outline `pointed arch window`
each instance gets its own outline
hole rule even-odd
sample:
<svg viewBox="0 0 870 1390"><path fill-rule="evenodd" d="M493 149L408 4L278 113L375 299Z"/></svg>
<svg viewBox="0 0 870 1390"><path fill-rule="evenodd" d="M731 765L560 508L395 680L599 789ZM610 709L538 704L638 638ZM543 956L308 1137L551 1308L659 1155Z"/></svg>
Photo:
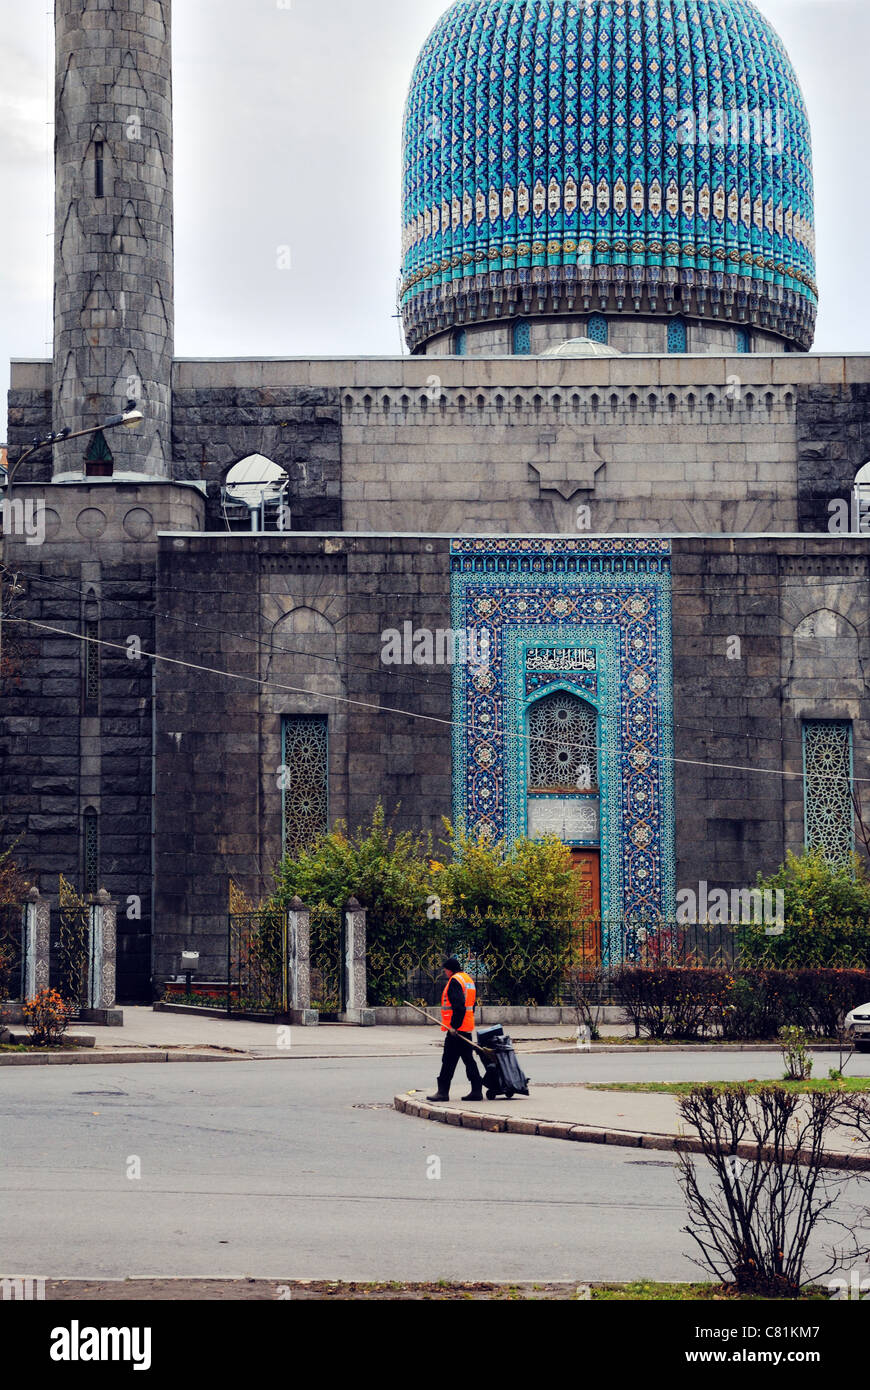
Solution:
<svg viewBox="0 0 870 1390"><path fill-rule="evenodd" d="M743 327L737 328L737 354L748 354L752 353L751 333L749 328Z"/></svg>
<svg viewBox="0 0 870 1390"><path fill-rule="evenodd" d="M543 697L531 706L528 717L529 768L528 783L530 791L564 790L575 794L579 791L597 792L599 788L598 759L598 716L594 706L567 691L559 691Z"/></svg>
<svg viewBox="0 0 870 1390"><path fill-rule="evenodd" d="M603 344L607 344L609 339L609 329L608 322L605 316L599 313L594 313L589 318L587 328L587 335L589 339L595 342Z"/></svg>
<svg viewBox="0 0 870 1390"><path fill-rule="evenodd" d="M688 349L688 338L686 321L680 316L669 320L668 327L667 346L669 354L687 353Z"/></svg>
<svg viewBox="0 0 870 1390"><path fill-rule="evenodd" d="M453 342L453 347L454 355L462 357L467 356L467 334L464 328L456 331Z"/></svg>
<svg viewBox="0 0 870 1390"><path fill-rule="evenodd" d="M105 196L104 187L105 180L104 175L104 142L100 140L94 142L94 183L95 197L100 200Z"/></svg>
<svg viewBox="0 0 870 1390"><path fill-rule="evenodd" d="M512 350L514 355L531 355L531 326L529 320L521 319L514 323L512 331Z"/></svg>

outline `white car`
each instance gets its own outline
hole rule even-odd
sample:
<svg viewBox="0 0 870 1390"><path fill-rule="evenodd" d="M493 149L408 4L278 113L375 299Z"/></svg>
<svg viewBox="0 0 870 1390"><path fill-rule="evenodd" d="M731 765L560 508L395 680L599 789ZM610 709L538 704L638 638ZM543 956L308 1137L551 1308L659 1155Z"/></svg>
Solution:
<svg viewBox="0 0 870 1390"><path fill-rule="evenodd" d="M858 1006L847 1014L845 1021L846 1028L851 1030L857 1051L870 1050L870 1003Z"/></svg>

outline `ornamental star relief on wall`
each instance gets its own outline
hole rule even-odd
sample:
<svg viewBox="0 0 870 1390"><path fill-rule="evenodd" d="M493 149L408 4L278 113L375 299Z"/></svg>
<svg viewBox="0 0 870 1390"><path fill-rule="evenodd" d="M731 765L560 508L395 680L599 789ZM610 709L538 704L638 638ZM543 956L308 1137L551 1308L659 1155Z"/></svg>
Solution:
<svg viewBox="0 0 870 1390"><path fill-rule="evenodd" d="M557 431L544 431L539 436L539 449L529 466L539 483L540 494L556 492L567 502L580 491L591 492L595 490L596 476L605 466L605 461L598 452L592 432L572 427L564 427Z"/></svg>

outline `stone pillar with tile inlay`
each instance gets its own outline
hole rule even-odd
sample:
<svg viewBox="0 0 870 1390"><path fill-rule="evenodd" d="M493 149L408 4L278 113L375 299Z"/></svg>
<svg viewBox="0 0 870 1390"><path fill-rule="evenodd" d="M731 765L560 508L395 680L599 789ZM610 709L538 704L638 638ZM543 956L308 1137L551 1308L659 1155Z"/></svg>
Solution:
<svg viewBox="0 0 870 1390"><path fill-rule="evenodd" d="M318 1011L310 1008L310 913L297 895L290 902L288 914L288 941L290 956L291 987L290 1006L291 1022L303 1026L317 1025L319 1018Z"/></svg>
<svg viewBox="0 0 870 1390"><path fill-rule="evenodd" d="M23 907L23 955L24 959L23 982L23 1000L33 999L38 992L49 987L50 959L50 903L42 898L37 888L33 887L29 891Z"/></svg>
<svg viewBox="0 0 870 1390"><path fill-rule="evenodd" d="M363 1026L372 1026L375 1021L374 1011L367 1009L366 949L366 911L353 896L345 906L341 947L342 957L343 1003L344 1007L340 1017L342 1021L359 1023Z"/></svg>
<svg viewBox="0 0 870 1390"><path fill-rule="evenodd" d="M54 449L54 477L87 470L98 475L129 473L165 478L169 475L171 366L173 350L173 224L172 175L171 0L56 0L56 174L53 429L85 430L123 412L127 398L135 398L147 418L139 430L114 429L105 435L63 443Z"/></svg>
<svg viewBox="0 0 870 1390"><path fill-rule="evenodd" d="M104 888L90 899L89 912L88 958L88 995L87 1008L82 1010L80 1015L83 1020L103 1024L122 1024L124 1015L114 1008L116 1000L116 949L117 929L116 906Z"/></svg>

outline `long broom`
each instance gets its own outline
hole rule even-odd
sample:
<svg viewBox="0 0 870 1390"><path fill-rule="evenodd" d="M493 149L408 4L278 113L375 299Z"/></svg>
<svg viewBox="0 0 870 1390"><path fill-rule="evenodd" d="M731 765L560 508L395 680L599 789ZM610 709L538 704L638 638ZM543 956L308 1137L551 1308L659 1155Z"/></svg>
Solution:
<svg viewBox="0 0 870 1390"><path fill-rule="evenodd" d="M467 1043L473 1050L486 1060L490 1060L495 1056L495 1052L491 1049L484 1048L470 1040L463 1038L463 1041ZM404 1005L413 1009L431 1022L440 1025L440 1019L434 1018L425 1010L407 1001L403 1001ZM458 1031L448 1026L446 1031L456 1036L460 1036Z"/></svg>

